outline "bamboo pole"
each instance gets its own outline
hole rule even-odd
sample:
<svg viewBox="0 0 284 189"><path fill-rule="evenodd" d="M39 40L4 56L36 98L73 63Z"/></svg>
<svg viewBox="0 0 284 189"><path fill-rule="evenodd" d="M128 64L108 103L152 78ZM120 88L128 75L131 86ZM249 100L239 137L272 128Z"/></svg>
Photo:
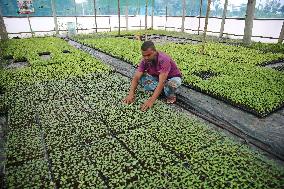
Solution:
<svg viewBox="0 0 284 189"><path fill-rule="evenodd" d="M243 43L246 45L250 45L251 41L252 32L254 16L256 0L248 0L246 14L245 25L244 32Z"/></svg>
<svg viewBox="0 0 284 189"><path fill-rule="evenodd" d="M223 12L221 25L219 37L221 39L223 36L225 22L227 10L228 2L228 0L225 0Z"/></svg>
<svg viewBox="0 0 284 189"><path fill-rule="evenodd" d="M118 21L119 25L118 32L118 36L120 36L120 0L118 0Z"/></svg>
<svg viewBox="0 0 284 189"><path fill-rule="evenodd" d="M34 33L32 29L32 26L31 26L29 14L27 14L28 24L29 22L30 31L32 35L32 37L34 37Z"/></svg>
<svg viewBox="0 0 284 189"><path fill-rule="evenodd" d="M199 36L200 26L200 22L202 11L203 0L200 0L199 14L199 19L198 30L198 34Z"/></svg>
<svg viewBox="0 0 284 189"><path fill-rule="evenodd" d="M204 30L203 35L202 43L201 54L204 54L205 50L206 36L207 29L209 16L210 10L210 8L211 0L208 0L207 7L205 22Z"/></svg>
<svg viewBox="0 0 284 189"><path fill-rule="evenodd" d="M284 32L284 22L283 22L281 31L279 36L278 43L282 43L283 42Z"/></svg>
<svg viewBox="0 0 284 189"><path fill-rule="evenodd" d="M147 41L147 24L148 10L148 0L146 0L145 11L145 41Z"/></svg>
<svg viewBox="0 0 284 189"><path fill-rule="evenodd" d="M8 38L8 36L4 20L2 15L1 8L0 11L0 34L1 40L7 40Z"/></svg>
<svg viewBox="0 0 284 189"><path fill-rule="evenodd" d="M166 4L166 16L165 29L166 31L167 24L167 20L168 10L168 6Z"/></svg>
<svg viewBox="0 0 284 189"><path fill-rule="evenodd" d="M97 34L97 11L96 4L96 0L94 0L94 9L95 23L95 30Z"/></svg>
<svg viewBox="0 0 284 189"><path fill-rule="evenodd" d="M57 19L56 12L55 0L51 0L52 6L52 11L54 22L56 34L59 34L58 27Z"/></svg>
<svg viewBox="0 0 284 189"><path fill-rule="evenodd" d="M182 12L182 21L181 32L184 32L184 28L185 16L186 12L185 14L186 10L186 4L185 0L182 0L183 7Z"/></svg>
<svg viewBox="0 0 284 189"><path fill-rule="evenodd" d="M154 29L154 0L152 0L152 7L151 20L151 28Z"/></svg>
<svg viewBox="0 0 284 189"><path fill-rule="evenodd" d="M74 0L74 4L75 14L75 21L76 31L76 35L78 33L77 22L78 24L77 17L77 11L76 4L75 0Z"/></svg>
<svg viewBox="0 0 284 189"><path fill-rule="evenodd" d="M125 15L126 27L126 31L128 31L128 0L126 0L126 6Z"/></svg>
<svg viewBox="0 0 284 189"><path fill-rule="evenodd" d="M111 33L111 20L109 15L109 27Z"/></svg>

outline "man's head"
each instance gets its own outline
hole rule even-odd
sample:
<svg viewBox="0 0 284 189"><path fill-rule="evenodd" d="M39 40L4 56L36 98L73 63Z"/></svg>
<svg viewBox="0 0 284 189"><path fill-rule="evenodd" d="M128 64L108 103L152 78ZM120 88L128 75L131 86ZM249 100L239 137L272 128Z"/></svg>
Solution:
<svg viewBox="0 0 284 189"><path fill-rule="evenodd" d="M145 61L147 62L151 62L155 61L156 55L156 49L154 43L151 41L146 41L142 44L141 49L142 55Z"/></svg>

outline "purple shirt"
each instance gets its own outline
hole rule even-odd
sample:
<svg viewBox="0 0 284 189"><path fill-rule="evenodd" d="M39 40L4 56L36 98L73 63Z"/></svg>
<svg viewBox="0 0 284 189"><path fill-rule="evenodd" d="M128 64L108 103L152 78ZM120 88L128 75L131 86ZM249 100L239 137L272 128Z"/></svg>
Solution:
<svg viewBox="0 0 284 189"><path fill-rule="evenodd" d="M141 72L146 72L150 75L157 77L159 77L159 74L162 73L168 73L168 79L175 77L180 77L182 76L180 71L177 67L176 63L172 60L170 56L165 53L161 52L158 52L157 61L156 60L157 64L155 65L153 65L144 61L144 59L141 61L138 67L138 71Z"/></svg>

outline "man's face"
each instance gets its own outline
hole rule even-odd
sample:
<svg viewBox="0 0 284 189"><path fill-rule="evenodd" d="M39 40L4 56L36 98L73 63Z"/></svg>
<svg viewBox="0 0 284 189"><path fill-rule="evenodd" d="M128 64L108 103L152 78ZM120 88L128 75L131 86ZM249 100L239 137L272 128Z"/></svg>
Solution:
<svg viewBox="0 0 284 189"><path fill-rule="evenodd" d="M150 48L149 48L145 51L141 51L142 53L143 59L144 57L145 62L149 63L155 60L156 51Z"/></svg>

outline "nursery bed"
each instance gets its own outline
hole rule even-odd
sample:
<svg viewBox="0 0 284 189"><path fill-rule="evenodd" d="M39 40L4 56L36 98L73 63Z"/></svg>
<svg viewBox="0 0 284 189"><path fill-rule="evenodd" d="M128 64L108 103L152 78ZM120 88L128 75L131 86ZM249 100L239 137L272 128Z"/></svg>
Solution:
<svg viewBox="0 0 284 189"><path fill-rule="evenodd" d="M205 93L216 97L246 110L260 117L264 117L282 107L283 107L284 92L281 90L284 79L282 74L271 70L258 67L257 65L261 65L265 62L283 57L281 54L262 54L257 51L239 47L228 47L216 44L207 44L208 52L204 55L200 55L198 52L199 47L190 45L168 44L156 47L171 55L181 69L183 76L184 84ZM93 48L133 65L137 65L140 61L141 57L140 52L140 42L121 38L97 38L93 39L86 39L78 41L86 46ZM216 75L208 79L203 79L195 74L200 72L212 72ZM241 56L237 58L237 54Z"/></svg>
<svg viewBox="0 0 284 189"><path fill-rule="evenodd" d="M212 128L199 120L173 108L158 100L153 108L145 112L140 111L140 106L149 96L139 88L135 104L125 105L120 101L126 96L129 89L130 79L116 72L123 71L123 75L131 76L135 70L133 66L97 51L73 42L71 44L79 45L90 53L95 53L101 60L92 57L88 54L75 49L62 40L58 39L51 39L52 43L46 46L54 52L55 59L45 60L40 60L40 56L32 50L28 56L32 67L9 70L1 70L1 86L5 97L0 101L7 111L7 129L5 147L5 153L7 157L5 164L5 187L35 188L117 188L121 187L136 188L199 188L203 187L216 188L228 187L253 188L281 188L284 175L283 167L277 165L256 151L243 144ZM206 106L207 113L211 113L210 106L214 105L214 111L220 110L216 104L221 103L220 108L225 109L228 105L213 99L208 101L209 97L182 87L178 95L186 94L192 98L187 103L198 103L202 100L207 100L194 107L199 111L202 104ZM62 55L62 47L70 51L66 62L66 54ZM35 42L48 39L31 39ZM108 66L103 62L111 64L114 68ZM30 40L23 40L23 45ZM130 67L123 67L124 63Z"/></svg>
<svg viewBox="0 0 284 189"><path fill-rule="evenodd" d="M210 117L217 120L226 125L231 125L237 128L238 132L244 133L245 138L255 138L260 141L260 145L262 145L269 151L274 154L283 159L284 155L283 141L284 135L284 109L281 108L268 116L264 118L260 118L237 108L217 99L188 88L189 87L182 86L178 93L181 95L182 103L187 105L187 106L196 110L202 114ZM124 61L115 58L111 56L75 42L71 40L68 42L73 46L81 49L89 53L95 57L98 58L109 65L113 66L117 72L119 72L128 77L131 78L135 72L135 67L131 65Z"/></svg>

